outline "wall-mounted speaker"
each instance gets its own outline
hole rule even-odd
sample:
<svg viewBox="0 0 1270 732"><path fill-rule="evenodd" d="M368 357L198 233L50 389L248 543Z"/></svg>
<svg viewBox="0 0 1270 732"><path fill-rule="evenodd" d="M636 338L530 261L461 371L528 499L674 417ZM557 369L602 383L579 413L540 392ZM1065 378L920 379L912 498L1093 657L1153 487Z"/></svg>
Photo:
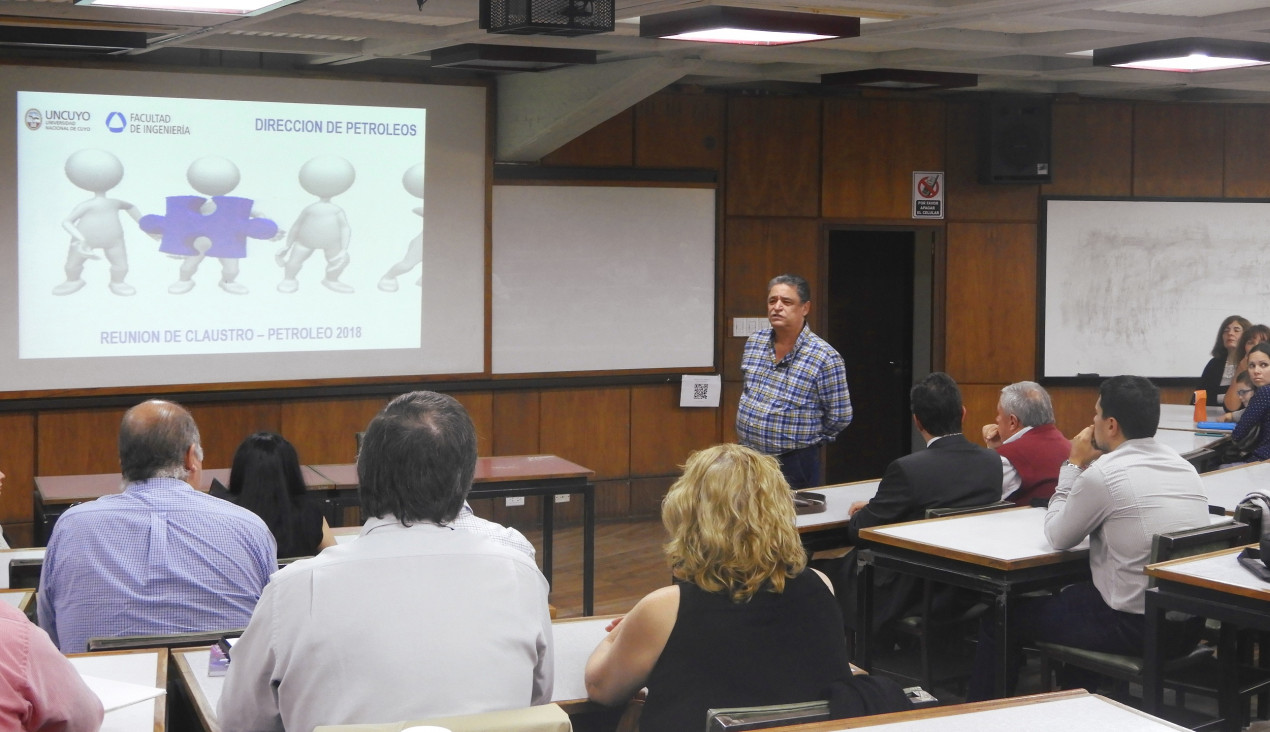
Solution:
<svg viewBox="0 0 1270 732"><path fill-rule="evenodd" d="M1051 181L1051 105L1048 97L1001 97L990 100L982 109L980 122L979 159L979 182L987 184L1046 183Z"/></svg>

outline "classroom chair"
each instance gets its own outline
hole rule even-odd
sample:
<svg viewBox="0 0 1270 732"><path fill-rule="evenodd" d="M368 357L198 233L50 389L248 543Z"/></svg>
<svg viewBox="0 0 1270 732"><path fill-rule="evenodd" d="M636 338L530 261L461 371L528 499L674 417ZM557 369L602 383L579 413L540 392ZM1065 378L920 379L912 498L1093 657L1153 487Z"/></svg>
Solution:
<svg viewBox="0 0 1270 732"><path fill-rule="evenodd" d="M985 602L978 602L966 608L959 608L951 615L941 617L936 604L941 597L950 599L959 591L954 588L941 586L931 580L923 580L921 604L916 613L900 617L893 626L897 632L918 638L920 662L919 681L922 687L930 689L933 683L931 656L932 634L941 632L948 628L960 627L976 621L989 608ZM931 508L924 513L927 519L973 514L1018 507L1008 500L994 503L980 506L966 507Z"/></svg>
<svg viewBox="0 0 1270 732"><path fill-rule="evenodd" d="M1040 654L1042 683L1046 692L1054 689L1053 674L1056 664L1069 664L1110 678L1127 689L1129 683L1141 684L1144 659L1140 656L1106 653L1038 641L1035 645ZM1235 522L1196 529L1159 534L1153 538L1150 563L1154 563L1236 547L1249 542L1249 528L1246 524ZM1195 693L1216 698L1219 689L1204 685L1202 681L1182 680L1179 676L1185 672L1207 666L1215 661L1215 649L1202 643L1187 654L1166 662L1163 671L1166 687L1174 688L1180 705L1184 704L1184 693ZM1198 680L1216 678L1215 673L1193 674ZM1241 689L1241 695L1250 691Z"/></svg>
<svg viewBox="0 0 1270 732"><path fill-rule="evenodd" d="M418 726L435 726L454 732L572 732L572 726L567 713L557 704L547 704L520 709L383 724L324 725L316 727L313 732L397 732Z"/></svg>

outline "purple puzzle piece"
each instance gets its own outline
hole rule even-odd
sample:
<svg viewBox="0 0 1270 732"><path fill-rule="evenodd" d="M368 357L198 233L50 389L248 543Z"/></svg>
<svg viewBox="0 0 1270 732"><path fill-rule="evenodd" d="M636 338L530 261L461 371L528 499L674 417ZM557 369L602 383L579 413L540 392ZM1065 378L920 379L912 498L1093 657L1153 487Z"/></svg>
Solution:
<svg viewBox="0 0 1270 732"><path fill-rule="evenodd" d="M206 237L213 243L204 255L219 258L246 258L246 238L269 239L279 231L276 223L270 219L250 217L254 201L245 198L220 196L211 198L217 209L206 216L200 212L206 199L196 196L175 196L167 198L166 216L146 215L139 222L141 228L148 233L162 233L160 252L182 256L196 256L200 253L193 246L195 238Z"/></svg>

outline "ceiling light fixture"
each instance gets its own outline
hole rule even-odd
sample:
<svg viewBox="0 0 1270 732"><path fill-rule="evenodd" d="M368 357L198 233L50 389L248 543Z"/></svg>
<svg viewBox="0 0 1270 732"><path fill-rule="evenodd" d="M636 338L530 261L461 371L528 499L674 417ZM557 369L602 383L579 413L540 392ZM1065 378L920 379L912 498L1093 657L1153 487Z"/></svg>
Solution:
<svg viewBox="0 0 1270 732"><path fill-rule="evenodd" d="M749 45L782 45L859 36L860 20L856 17L810 13L787 12L724 6L705 6L690 9L640 17L640 37L650 38Z"/></svg>
<svg viewBox="0 0 1270 732"><path fill-rule="evenodd" d="M977 74L885 68L877 68L864 70L843 72L821 75L822 86L913 90L940 89L971 87L977 86Z"/></svg>
<svg viewBox="0 0 1270 732"><path fill-rule="evenodd" d="M62 51L110 52L146 48L148 36L146 32L68 28L53 28L22 26L0 26L0 46L8 46L55 49Z"/></svg>
<svg viewBox="0 0 1270 732"><path fill-rule="evenodd" d="M1216 39L1192 38L1181 38L1141 43L1104 49L1094 49L1093 54L1093 65L1189 73L1240 68L1270 64L1270 44Z"/></svg>
<svg viewBox="0 0 1270 732"><path fill-rule="evenodd" d="M571 65L596 64L597 52L593 50L499 45L463 44L431 51L430 56L433 67L439 67L479 71L504 72L532 72L543 71Z"/></svg>
<svg viewBox="0 0 1270 732"><path fill-rule="evenodd" d="M257 15L292 3L298 0L74 0L75 4L88 6L181 12L190 12L245 16Z"/></svg>

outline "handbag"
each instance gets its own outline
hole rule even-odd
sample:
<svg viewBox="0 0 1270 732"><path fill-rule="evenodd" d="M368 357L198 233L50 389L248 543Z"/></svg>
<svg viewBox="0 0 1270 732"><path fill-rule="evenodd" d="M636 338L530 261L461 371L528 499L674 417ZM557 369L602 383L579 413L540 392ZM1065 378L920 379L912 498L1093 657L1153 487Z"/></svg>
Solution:
<svg viewBox="0 0 1270 732"><path fill-rule="evenodd" d="M1239 462L1244 462L1258 445L1260 440L1261 423L1253 425L1249 432L1238 440L1232 439L1221 447L1219 464Z"/></svg>

